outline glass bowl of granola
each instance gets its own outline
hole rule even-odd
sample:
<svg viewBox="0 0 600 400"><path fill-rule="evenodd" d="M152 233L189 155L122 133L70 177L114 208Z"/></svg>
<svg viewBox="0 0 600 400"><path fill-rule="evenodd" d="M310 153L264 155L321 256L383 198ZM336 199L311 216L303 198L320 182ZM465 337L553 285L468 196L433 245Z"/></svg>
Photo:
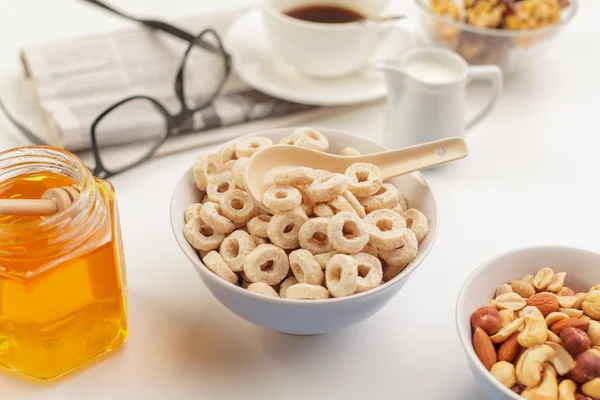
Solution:
<svg viewBox="0 0 600 400"><path fill-rule="evenodd" d="M522 65L532 63L545 50L557 33L573 19L578 10L578 0L415 0L419 11L419 38L429 44L449 48L461 55L470 65L498 65L505 75L515 71Z"/></svg>

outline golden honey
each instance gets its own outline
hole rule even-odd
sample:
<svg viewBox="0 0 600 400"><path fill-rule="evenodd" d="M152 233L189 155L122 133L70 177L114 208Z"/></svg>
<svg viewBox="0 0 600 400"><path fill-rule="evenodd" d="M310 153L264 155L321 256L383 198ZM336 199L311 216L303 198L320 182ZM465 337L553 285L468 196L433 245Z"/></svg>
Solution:
<svg viewBox="0 0 600 400"><path fill-rule="evenodd" d="M110 183L93 177L87 168L74 155L57 149L45 147L25 147L0 153L0 198L39 199L47 189L72 185L81 190L79 197L66 210L49 217L34 217L0 216L0 365L27 375L44 380L54 379L98 356L114 349L126 340L127 332L125 275L120 229L114 191Z"/></svg>

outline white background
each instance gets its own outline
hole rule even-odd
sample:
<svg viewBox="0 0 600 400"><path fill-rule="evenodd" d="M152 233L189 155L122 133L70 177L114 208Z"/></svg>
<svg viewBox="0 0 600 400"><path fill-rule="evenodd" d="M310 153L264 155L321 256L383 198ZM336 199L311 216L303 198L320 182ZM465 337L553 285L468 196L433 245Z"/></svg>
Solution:
<svg viewBox="0 0 600 400"><path fill-rule="evenodd" d="M523 71L507 80L501 101L491 116L466 135L471 155L465 160L424 174L435 193L440 208L441 228L435 247L396 298L377 315L355 327L326 336L296 337L273 333L245 322L221 306L208 292L173 240L168 217L169 200L175 183L202 148L152 161L114 179L120 206L128 271L130 338L123 350L61 381L42 387L5 374L0 375L0 399L7 399L265 399L319 398L328 399L473 399L481 397L470 374L455 331L454 314L456 296L467 275L485 259L512 248L542 244L570 245L600 251L599 229L600 115L600 2L584 0L579 14L535 68ZM76 0L0 0L0 95L31 127L40 127L36 109L23 85L18 60L18 48L28 43L131 26L129 24ZM232 0L120 0L112 3L141 15L170 18L249 2ZM383 103L366 105L358 112L312 122L314 126L340 129L380 139L383 126ZM10 124L0 117L0 150L26 144ZM410 11L409 1L396 1Z"/></svg>

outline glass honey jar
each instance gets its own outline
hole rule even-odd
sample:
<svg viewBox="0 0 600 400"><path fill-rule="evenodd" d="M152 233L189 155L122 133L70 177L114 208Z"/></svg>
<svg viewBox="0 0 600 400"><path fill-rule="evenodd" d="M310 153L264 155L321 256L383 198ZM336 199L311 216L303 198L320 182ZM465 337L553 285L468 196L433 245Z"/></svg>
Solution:
<svg viewBox="0 0 600 400"><path fill-rule="evenodd" d="M125 268L119 219L113 186L108 182L94 177L85 165L75 155L56 148L35 146L18 148L0 153L0 199L39 199L50 188L74 186L80 193L66 209L49 216L28 216L0 215L0 366L43 380L52 380L69 372L88 361L120 346L127 339L127 320Z"/></svg>

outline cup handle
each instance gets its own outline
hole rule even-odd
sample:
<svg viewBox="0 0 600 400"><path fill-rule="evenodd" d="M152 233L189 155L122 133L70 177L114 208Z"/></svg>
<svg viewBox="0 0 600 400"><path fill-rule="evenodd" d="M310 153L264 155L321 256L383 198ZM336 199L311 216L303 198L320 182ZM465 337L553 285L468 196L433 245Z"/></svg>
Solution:
<svg viewBox="0 0 600 400"><path fill-rule="evenodd" d="M489 80L492 85L492 89L489 100L483 109L469 121L466 124L466 130L470 129L482 120L494 107L497 101L503 85L503 76L499 67L495 66L475 66L469 67L468 72L467 83L478 80Z"/></svg>
<svg viewBox="0 0 600 400"><path fill-rule="evenodd" d="M372 64L376 64L380 60L389 58L392 51L398 55L411 48L415 43L415 38L412 31L409 26L405 26L407 19L398 21L385 23L377 22L371 22L374 24L381 24L380 28L380 43L375 49L374 54L371 60ZM394 40L394 35L402 35L404 40L402 46L398 46L398 42Z"/></svg>

